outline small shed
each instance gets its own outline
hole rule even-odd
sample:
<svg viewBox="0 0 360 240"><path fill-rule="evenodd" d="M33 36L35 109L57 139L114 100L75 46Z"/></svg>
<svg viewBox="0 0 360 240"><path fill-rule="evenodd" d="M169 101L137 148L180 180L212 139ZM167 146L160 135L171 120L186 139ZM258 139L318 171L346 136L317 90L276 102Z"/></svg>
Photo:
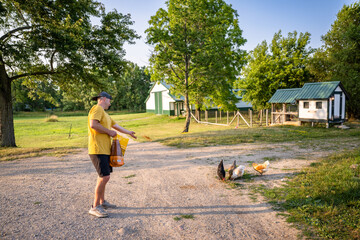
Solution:
<svg viewBox="0 0 360 240"><path fill-rule="evenodd" d="M284 124L296 118L298 122L320 122L328 124L331 123L343 123L345 120L345 104L348 96L343 86L340 81L333 81L331 82L305 83L302 88L282 89L277 90L269 101L272 105L272 123L280 123ZM282 107L279 112L278 104L282 104Z"/></svg>
<svg viewBox="0 0 360 240"><path fill-rule="evenodd" d="M153 84L152 88L150 89L149 94L146 100L145 99L146 105L146 112L149 112L157 114L162 114L172 116L177 116L181 115L184 108L184 97L182 96L178 98L174 95L170 93L170 85L166 84L165 82L161 81L162 82L157 82Z"/></svg>
<svg viewBox="0 0 360 240"><path fill-rule="evenodd" d="M302 88L301 92L297 95L296 99L298 100L299 110L299 121L304 122L313 122L336 123L341 123L345 122L345 113L346 99L348 99L348 96L343 86L340 81L334 81L330 82L306 83Z"/></svg>

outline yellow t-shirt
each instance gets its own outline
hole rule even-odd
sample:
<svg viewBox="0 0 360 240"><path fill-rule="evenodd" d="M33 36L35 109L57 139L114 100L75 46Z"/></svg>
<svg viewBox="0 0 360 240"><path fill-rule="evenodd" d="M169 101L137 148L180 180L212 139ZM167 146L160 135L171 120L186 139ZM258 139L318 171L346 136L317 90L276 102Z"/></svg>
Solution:
<svg viewBox="0 0 360 240"><path fill-rule="evenodd" d="M89 138L88 141L88 153L91 154L101 154L110 155L111 147L111 140L109 135L107 134L100 133L90 127L90 120L98 120L102 126L110 130L112 126L116 124L116 122L112 120L112 119L104 110L100 105L94 105L91 109L88 116L88 134Z"/></svg>

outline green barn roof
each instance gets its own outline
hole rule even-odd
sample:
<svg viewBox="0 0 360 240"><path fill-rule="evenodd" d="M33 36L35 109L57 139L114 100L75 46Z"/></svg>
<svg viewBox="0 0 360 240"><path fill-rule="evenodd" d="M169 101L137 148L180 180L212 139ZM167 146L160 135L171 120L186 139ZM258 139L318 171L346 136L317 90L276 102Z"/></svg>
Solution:
<svg viewBox="0 0 360 240"><path fill-rule="evenodd" d="M325 82L309 83L305 83L301 90L301 91L296 98L297 99L326 99L330 97L334 93L335 89L339 86L340 82L341 81L333 81L331 82Z"/></svg>
<svg viewBox="0 0 360 240"><path fill-rule="evenodd" d="M294 88L292 89L278 89L268 102L271 103L295 103L297 95L301 92L302 89L300 88Z"/></svg>
<svg viewBox="0 0 360 240"><path fill-rule="evenodd" d="M331 82L305 83L302 88L284 89L278 89L268 102L271 103L294 103L298 100L317 99L327 99L331 97L338 86L340 86L342 90L345 94L346 98L349 98L340 81L333 81Z"/></svg>

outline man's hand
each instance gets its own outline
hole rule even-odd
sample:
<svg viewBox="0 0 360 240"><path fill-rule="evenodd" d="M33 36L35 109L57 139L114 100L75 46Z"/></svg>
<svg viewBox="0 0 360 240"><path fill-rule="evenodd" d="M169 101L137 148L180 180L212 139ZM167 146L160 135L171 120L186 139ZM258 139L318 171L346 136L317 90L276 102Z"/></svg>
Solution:
<svg viewBox="0 0 360 240"><path fill-rule="evenodd" d="M129 135L135 139L137 139L136 135L135 137L135 132L133 131L129 131Z"/></svg>
<svg viewBox="0 0 360 240"><path fill-rule="evenodd" d="M109 130L108 135L112 137L115 137L117 134L117 132L113 130Z"/></svg>
<svg viewBox="0 0 360 240"><path fill-rule="evenodd" d="M108 136L115 137L117 134L117 132L113 130L109 129L106 128L102 126L98 120L94 120L94 119L90 121L90 127L96 131L100 133L104 133L110 135Z"/></svg>

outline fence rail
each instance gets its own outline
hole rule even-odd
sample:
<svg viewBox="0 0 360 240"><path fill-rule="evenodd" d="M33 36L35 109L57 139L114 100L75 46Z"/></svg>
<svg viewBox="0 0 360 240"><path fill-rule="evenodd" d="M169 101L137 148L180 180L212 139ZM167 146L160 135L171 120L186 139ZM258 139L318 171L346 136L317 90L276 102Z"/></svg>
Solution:
<svg viewBox="0 0 360 240"><path fill-rule="evenodd" d="M229 111L225 112L216 110L202 111L192 111L191 114L192 118L198 123L206 124L210 124L224 126L228 126L235 125L236 127L247 126L247 127L269 125L269 111L267 110L254 111L249 109L250 110L246 110L230 112Z"/></svg>

